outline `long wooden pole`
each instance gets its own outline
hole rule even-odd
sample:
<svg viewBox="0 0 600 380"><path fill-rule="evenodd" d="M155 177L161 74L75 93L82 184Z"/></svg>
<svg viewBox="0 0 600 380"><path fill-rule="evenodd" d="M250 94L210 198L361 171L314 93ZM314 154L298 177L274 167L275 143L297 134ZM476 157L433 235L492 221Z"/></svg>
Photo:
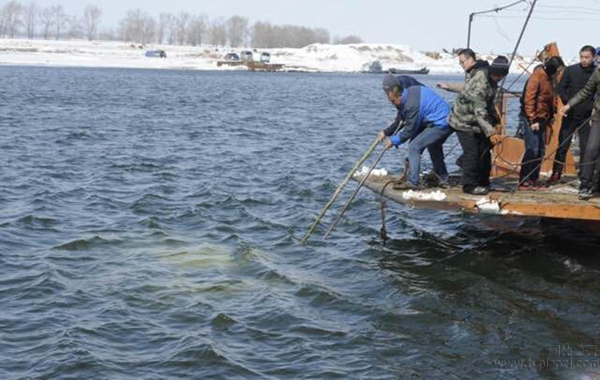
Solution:
<svg viewBox="0 0 600 380"><path fill-rule="evenodd" d="M379 155L375 161L369 169L368 172L361 181L349 200L344 206L340 214L328 230L323 239L327 239L350 205L364 184L375 167L379 162L382 158L387 149L384 149Z"/></svg>
<svg viewBox="0 0 600 380"><path fill-rule="evenodd" d="M368 159L379 143L380 141L379 136L371 145L361 158L354 166L350 171L342 183L338 186L333 195L329 201L322 210L311 227L310 228L301 241L302 245L306 242L312 234L328 210L337 198L341 193L343 189L351 179L360 166Z"/></svg>

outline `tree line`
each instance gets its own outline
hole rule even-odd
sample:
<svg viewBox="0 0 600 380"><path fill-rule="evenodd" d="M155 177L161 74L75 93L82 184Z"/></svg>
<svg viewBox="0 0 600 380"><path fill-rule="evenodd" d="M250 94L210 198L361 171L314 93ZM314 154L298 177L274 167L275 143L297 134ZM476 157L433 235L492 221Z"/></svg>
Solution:
<svg viewBox="0 0 600 380"><path fill-rule="evenodd" d="M11 0L0 8L0 38L16 38L20 37L52 39L71 38L85 38L89 40L117 40L142 44L156 43L161 44L198 46L204 44L234 47L251 46L257 48L299 48L315 43L329 43L340 44L361 43L363 39L354 35L332 38L328 30L323 28L311 28L293 25L277 25L263 21L251 23L248 18L237 15L227 18L210 18L204 14L196 15L184 11L177 13L161 13L155 17L140 9L130 10L119 22L117 27L101 29L102 9L96 5L87 5L81 15L68 15L60 4L42 7L33 2L24 4L17 0Z"/></svg>

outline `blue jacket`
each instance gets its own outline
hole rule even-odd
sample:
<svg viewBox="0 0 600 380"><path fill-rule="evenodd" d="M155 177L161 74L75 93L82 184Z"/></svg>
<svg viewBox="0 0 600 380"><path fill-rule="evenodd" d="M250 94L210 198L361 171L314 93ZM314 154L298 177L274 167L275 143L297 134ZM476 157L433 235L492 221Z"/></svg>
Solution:
<svg viewBox="0 0 600 380"><path fill-rule="evenodd" d="M405 121L404 127L400 133L392 137L390 141L396 146L414 138L422 131L426 128L433 127L444 129L450 128L447 120L451 109L449 105L436 93L432 90L423 86L414 86L403 90L402 96L402 102L398 110L401 119ZM391 126L383 132L388 136L392 135L395 130L391 130Z"/></svg>

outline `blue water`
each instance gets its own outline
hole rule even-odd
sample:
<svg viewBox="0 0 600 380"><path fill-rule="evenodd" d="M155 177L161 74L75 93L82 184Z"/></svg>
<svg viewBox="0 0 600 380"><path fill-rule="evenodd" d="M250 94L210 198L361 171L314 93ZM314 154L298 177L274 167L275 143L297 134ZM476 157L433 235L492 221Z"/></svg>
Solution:
<svg viewBox="0 0 600 380"><path fill-rule="evenodd" d="M414 378L579 378L600 376L599 367L566 368L556 364L540 365L545 358L600 360L592 350L600 339L600 264L596 236L572 224L533 220L497 220L388 205L387 226L391 239L386 244L378 237L381 221L378 198L365 189L329 240L322 242L323 226L305 247L298 242L343 177L395 113L380 89L380 75L219 72L0 67L0 332L0 378L172 378ZM388 152L381 165L396 173L402 167L404 149ZM532 359L538 365L526 368L504 361ZM461 77L421 77L428 85ZM450 168L460 152L460 148L450 151ZM325 218L326 226L338 212L336 208ZM454 136L447 142L447 152L457 143ZM354 188L352 183L341 197L345 199Z"/></svg>

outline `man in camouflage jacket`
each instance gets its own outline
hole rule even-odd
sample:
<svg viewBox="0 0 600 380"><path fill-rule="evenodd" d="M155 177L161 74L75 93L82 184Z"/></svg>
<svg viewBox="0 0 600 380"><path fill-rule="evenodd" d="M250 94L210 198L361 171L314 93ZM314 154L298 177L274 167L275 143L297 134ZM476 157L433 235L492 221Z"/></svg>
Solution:
<svg viewBox="0 0 600 380"><path fill-rule="evenodd" d="M490 185L489 177L491 169L491 146L500 142L502 138L497 134L492 123L494 118L489 111L494 101L499 81L509 73L509 60L503 56L498 56L487 70L480 70L466 83L464 88L456 98L449 119L449 124L456 132L463 150L462 165L463 173L461 183L463 187L463 192L476 195L484 195L488 193Z"/></svg>

